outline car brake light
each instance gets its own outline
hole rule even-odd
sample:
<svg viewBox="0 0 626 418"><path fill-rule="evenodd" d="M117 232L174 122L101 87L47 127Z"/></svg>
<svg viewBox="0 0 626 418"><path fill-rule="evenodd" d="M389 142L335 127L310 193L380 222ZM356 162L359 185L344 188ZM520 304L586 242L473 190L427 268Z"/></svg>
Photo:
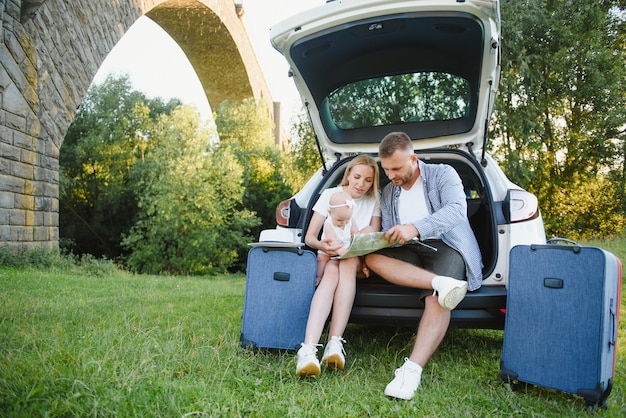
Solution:
<svg viewBox="0 0 626 418"><path fill-rule="evenodd" d="M277 225L287 227L289 226L290 209L290 205L291 199L280 202L277 206L275 214Z"/></svg>
<svg viewBox="0 0 626 418"><path fill-rule="evenodd" d="M509 202L509 210L510 222L513 223L533 219L539 216L538 200L534 195L526 191L513 189L515 190L509 190L509 194L508 198Z"/></svg>

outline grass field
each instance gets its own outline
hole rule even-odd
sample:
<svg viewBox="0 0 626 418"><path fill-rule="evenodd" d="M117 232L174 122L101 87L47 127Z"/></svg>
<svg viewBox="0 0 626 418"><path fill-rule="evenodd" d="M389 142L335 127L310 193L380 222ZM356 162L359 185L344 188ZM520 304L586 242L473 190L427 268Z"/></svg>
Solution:
<svg viewBox="0 0 626 418"><path fill-rule="evenodd" d="M426 367L417 396L409 402L386 398L382 391L411 348L415 330L351 325L346 333L349 364L343 372L324 372L317 379L296 379L293 352L268 350L244 352L238 345L245 281L244 275L195 278L140 276L119 272L94 273L90 269L7 267L0 267L0 417L72 416L161 417L269 417L288 416L373 417L410 416L469 417L536 417L588 416L582 398L526 385L513 392L498 376L503 332L483 330L450 330L438 351ZM619 329L618 356L614 387L606 410L598 410L597 416L626 417L626 319ZM590 243L611 250L626 261L626 239Z"/></svg>

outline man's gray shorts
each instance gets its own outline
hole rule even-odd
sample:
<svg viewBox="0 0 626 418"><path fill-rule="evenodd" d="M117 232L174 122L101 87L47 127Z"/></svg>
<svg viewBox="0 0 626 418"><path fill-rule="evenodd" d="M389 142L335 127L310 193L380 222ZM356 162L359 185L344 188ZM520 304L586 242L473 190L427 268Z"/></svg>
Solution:
<svg viewBox="0 0 626 418"><path fill-rule="evenodd" d="M451 277L460 280L466 280L466 270L464 261L460 253L450 247L440 240L427 240L423 243L438 250L436 251L421 244L409 244L398 247L392 247L379 250L375 253L382 255L409 263L438 275ZM432 290L425 290L420 297L420 299L432 294Z"/></svg>

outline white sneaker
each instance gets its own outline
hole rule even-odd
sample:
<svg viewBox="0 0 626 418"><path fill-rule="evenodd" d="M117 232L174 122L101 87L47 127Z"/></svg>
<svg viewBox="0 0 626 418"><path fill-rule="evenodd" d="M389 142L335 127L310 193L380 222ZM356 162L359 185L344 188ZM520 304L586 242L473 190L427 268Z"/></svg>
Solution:
<svg viewBox="0 0 626 418"><path fill-rule="evenodd" d="M317 349L315 344L302 344L300 348L297 353L297 357L296 376L315 376L319 375L321 371L319 362L316 355Z"/></svg>
<svg viewBox="0 0 626 418"><path fill-rule="evenodd" d="M462 301L466 294L468 285L466 281L458 280L450 277L442 276L437 276L432 280L432 284L434 291L433 295L437 292L439 304L445 309L452 310Z"/></svg>
<svg viewBox="0 0 626 418"><path fill-rule="evenodd" d="M418 364L414 363L407 358L405 358L405 363L399 368L395 370L395 377L386 387L384 393L387 396L407 400L411 400L414 396L415 392L419 386L421 379L422 368Z"/></svg>
<svg viewBox="0 0 626 418"><path fill-rule="evenodd" d="M332 336L330 340L327 344L322 359L322 364L324 364L328 370L336 370L334 369L342 370L344 369L345 361L345 351L342 344L346 342L343 338L337 336Z"/></svg>

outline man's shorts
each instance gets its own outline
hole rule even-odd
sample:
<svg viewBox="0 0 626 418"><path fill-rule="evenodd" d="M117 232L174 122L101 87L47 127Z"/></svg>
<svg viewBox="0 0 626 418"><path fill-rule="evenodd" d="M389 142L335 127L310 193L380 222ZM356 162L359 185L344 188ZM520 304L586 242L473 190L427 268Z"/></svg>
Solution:
<svg viewBox="0 0 626 418"><path fill-rule="evenodd" d="M466 280L466 269L464 261L460 253L450 247L440 240L427 240L422 242L428 246L417 244L407 244L400 247L392 247L386 248L376 251L376 254L382 255L409 263L438 275L451 277L460 280ZM421 294L420 299L432 294L433 290L426 290ZM428 247L435 247L436 251L431 248Z"/></svg>

